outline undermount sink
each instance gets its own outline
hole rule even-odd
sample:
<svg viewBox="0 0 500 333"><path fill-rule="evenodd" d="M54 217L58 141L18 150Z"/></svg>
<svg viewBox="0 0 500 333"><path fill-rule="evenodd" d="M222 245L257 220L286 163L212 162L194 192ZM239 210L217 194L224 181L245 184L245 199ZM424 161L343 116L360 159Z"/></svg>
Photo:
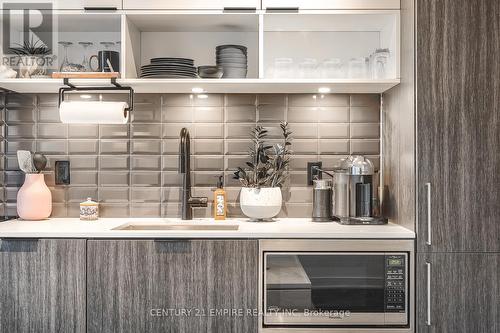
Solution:
<svg viewBox="0 0 500 333"><path fill-rule="evenodd" d="M211 231L234 231L239 229L239 225L218 225L196 224L150 224L128 223L112 229L115 230L131 231L135 230L140 231L159 230L180 230Z"/></svg>

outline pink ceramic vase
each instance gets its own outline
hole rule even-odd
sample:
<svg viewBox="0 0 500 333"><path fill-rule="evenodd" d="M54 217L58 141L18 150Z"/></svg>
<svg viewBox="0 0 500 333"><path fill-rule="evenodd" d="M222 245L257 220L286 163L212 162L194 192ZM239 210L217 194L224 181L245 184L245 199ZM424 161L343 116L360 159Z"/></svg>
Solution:
<svg viewBox="0 0 500 333"><path fill-rule="evenodd" d="M25 220L40 220L48 218L50 216L52 209L52 199L50 190L45 183L43 174L25 174L25 181L23 185L19 190L17 196L17 212L19 217Z"/></svg>

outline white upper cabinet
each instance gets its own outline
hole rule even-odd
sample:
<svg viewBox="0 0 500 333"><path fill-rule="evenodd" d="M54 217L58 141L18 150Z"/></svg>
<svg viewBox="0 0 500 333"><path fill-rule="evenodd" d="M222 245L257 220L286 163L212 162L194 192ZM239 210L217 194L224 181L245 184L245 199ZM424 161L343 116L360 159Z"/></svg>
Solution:
<svg viewBox="0 0 500 333"><path fill-rule="evenodd" d="M123 9L163 9L167 10L171 9L178 10L187 9L185 10L194 9L200 10L232 9L260 9L260 0L123 0Z"/></svg>
<svg viewBox="0 0 500 333"><path fill-rule="evenodd" d="M79 9L79 10L87 8L88 9L122 9L122 0L56 0L53 1L54 9L66 10L67 9Z"/></svg>
<svg viewBox="0 0 500 333"><path fill-rule="evenodd" d="M324 9L400 9L400 0L262 0L262 9L272 10L289 9L319 10Z"/></svg>

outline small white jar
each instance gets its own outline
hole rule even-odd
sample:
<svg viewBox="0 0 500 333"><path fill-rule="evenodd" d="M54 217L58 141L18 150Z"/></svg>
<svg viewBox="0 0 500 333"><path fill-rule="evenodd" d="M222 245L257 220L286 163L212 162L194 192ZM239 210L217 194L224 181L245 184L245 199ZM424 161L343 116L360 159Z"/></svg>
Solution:
<svg viewBox="0 0 500 333"><path fill-rule="evenodd" d="M92 200L89 196L85 202L80 203L80 220L82 220L93 221L98 219L99 211L99 206L97 202L92 201Z"/></svg>

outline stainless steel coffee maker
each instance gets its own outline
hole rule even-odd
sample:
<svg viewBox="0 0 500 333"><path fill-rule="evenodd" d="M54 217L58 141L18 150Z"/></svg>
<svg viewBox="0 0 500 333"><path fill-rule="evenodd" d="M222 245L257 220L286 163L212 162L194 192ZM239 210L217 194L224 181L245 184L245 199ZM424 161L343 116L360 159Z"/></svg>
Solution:
<svg viewBox="0 0 500 333"><path fill-rule="evenodd" d="M366 157L359 155L352 155L342 160L339 167L335 168L334 173L334 216L343 224L383 224L387 223L387 219L381 216L380 211L380 205L378 192L379 184L379 179L372 162Z"/></svg>

